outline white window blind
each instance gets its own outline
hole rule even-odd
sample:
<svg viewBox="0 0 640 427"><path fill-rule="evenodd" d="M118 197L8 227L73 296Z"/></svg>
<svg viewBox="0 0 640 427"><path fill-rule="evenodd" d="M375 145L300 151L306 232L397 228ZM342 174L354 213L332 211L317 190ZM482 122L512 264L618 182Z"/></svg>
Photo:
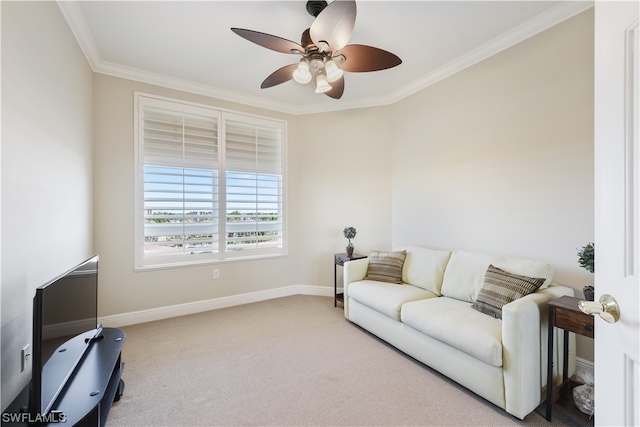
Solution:
<svg viewBox="0 0 640 427"><path fill-rule="evenodd" d="M251 122L229 119L225 121L226 161L226 198L227 236L226 251L253 250L282 247L283 232L282 181L282 130L256 120Z"/></svg>
<svg viewBox="0 0 640 427"><path fill-rule="evenodd" d="M284 146L285 128L282 122L220 111L211 108L136 94L136 151L137 155L136 168L136 268L143 268L207 262L229 258L267 256L284 253Z"/></svg>

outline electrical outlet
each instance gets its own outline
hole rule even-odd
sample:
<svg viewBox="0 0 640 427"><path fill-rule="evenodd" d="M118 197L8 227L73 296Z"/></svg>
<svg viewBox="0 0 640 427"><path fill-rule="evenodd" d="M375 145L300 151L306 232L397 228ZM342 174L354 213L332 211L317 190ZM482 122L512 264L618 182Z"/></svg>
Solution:
<svg viewBox="0 0 640 427"><path fill-rule="evenodd" d="M213 279L219 279L220 277L220 273L219 269L214 269L213 272Z"/></svg>
<svg viewBox="0 0 640 427"><path fill-rule="evenodd" d="M26 368L27 365L30 360L31 356L31 353L30 344L27 344L26 346L22 348L21 353L21 371L19 372L23 372Z"/></svg>

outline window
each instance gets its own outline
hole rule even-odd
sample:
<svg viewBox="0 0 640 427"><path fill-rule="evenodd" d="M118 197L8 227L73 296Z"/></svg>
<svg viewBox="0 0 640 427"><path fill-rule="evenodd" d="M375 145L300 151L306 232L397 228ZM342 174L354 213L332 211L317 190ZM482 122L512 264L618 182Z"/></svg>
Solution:
<svg viewBox="0 0 640 427"><path fill-rule="evenodd" d="M284 122L220 110L209 107L136 93L135 143L136 151L136 269L211 262L217 260L284 255L286 251L284 196L285 172L284 153L286 126Z"/></svg>

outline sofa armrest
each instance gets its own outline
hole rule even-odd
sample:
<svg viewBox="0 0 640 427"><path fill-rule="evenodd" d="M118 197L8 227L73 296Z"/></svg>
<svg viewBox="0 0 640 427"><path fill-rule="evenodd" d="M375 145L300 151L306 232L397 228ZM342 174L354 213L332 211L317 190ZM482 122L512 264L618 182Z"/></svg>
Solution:
<svg viewBox="0 0 640 427"><path fill-rule="evenodd" d="M347 319L348 317L348 285L353 282L361 280L366 276L369 263L369 258L363 258L361 259L349 261L344 263L343 276L344 309L344 314Z"/></svg>
<svg viewBox="0 0 640 427"><path fill-rule="evenodd" d="M546 333L548 325L548 302L563 295L573 295L573 289L563 286L553 284L547 288L531 294L505 305L502 310L502 326L503 364L505 391L506 411L522 419L531 412L541 403L543 394L543 386L546 382L547 337Z"/></svg>

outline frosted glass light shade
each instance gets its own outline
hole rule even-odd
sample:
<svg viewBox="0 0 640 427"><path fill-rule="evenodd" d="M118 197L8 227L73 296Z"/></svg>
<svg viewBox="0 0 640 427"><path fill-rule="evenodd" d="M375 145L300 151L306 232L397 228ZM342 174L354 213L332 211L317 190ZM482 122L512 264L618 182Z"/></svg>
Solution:
<svg viewBox="0 0 640 427"><path fill-rule="evenodd" d="M328 82L331 83L336 81L342 77L343 76L343 72L337 65L333 60L328 60L325 64L326 77Z"/></svg>
<svg viewBox="0 0 640 427"><path fill-rule="evenodd" d="M309 62L303 58L298 65L298 66L293 72L293 77L296 82L303 84L309 83L312 79L312 75L309 68Z"/></svg>
<svg viewBox="0 0 640 427"><path fill-rule="evenodd" d="M331 90L331 86L329 84L327 80L327 78L324 72L319 71L316 75L316 88L315 92L318 93L324 93L330 90Z"/></svg>

